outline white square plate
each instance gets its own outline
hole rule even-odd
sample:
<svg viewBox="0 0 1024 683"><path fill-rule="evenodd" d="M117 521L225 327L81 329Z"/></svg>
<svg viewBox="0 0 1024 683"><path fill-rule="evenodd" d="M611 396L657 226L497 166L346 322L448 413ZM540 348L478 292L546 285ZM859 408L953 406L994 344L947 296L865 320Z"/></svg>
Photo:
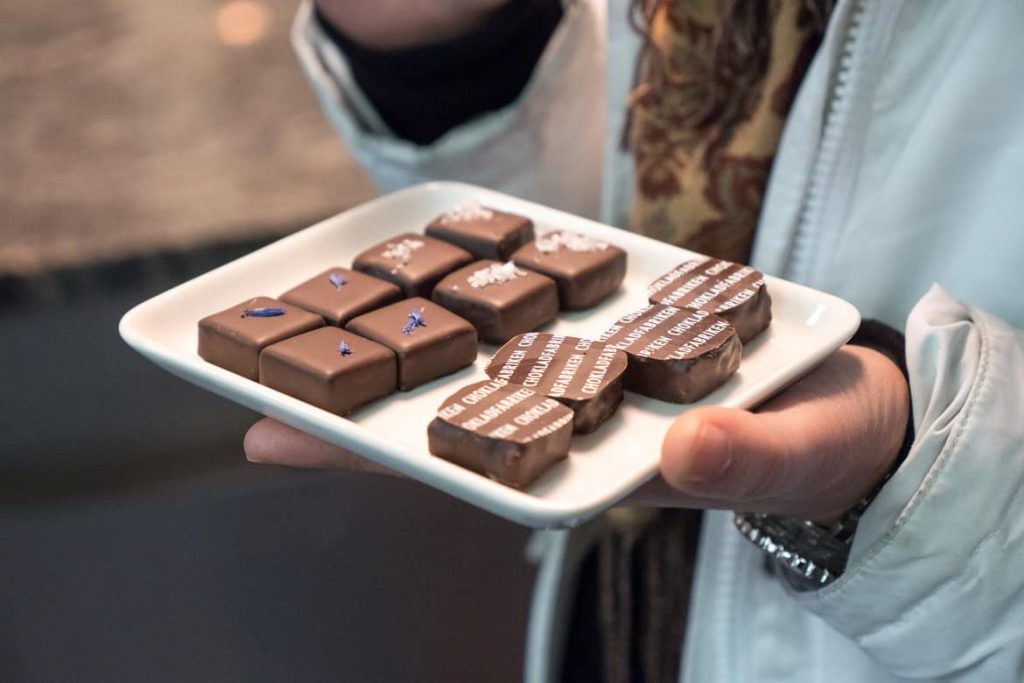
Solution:
<svg viewBox="0 0 1024 683"><path fill-rule="evenodd" d="M408 392L396 393L344 419L203 361L197 354L197 323L202 317L258 295L275 296L328 267L348 266L356 253L388 237L406 231L420 231L434 217L456 203L472 199L533 218L539 230L558 228L587 234L625 248L629 259L625 281L619 291L591 310L562 315L545 330L593 338L622 315L646 304L646 285L694 253L638 235L486 189L458 183L436 182L410 188L366 203L285 238L161 294L133 308L120 320L119 333L130 346L172 373L238 403L341 446L505 518L532 527L572 526L609 507L649 478L657 469L662 436L675 418L693 406L712 404L740 408L752 408L824 360L851 337L860 322L856 308L839 298L773 277L766 278L773 303L773 321L768 330L745 346L740 370L722 387L691 407L670 404L628 393L618 413L593 434L574 438L570 457L526 490L518 491L433 456L427 450L426 428L442 401L463 384L486 378L483 368L496 347L481 345L476 365Z"/></svg>

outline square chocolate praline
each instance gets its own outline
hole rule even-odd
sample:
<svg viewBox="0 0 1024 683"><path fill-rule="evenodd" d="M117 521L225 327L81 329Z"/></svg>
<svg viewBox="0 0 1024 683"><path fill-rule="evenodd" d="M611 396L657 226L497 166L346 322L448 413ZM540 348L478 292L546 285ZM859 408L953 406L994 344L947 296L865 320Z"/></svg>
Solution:
<svg viewBox="0 0 1024 683"><path fill-rule="evenodd" d="M425 229L426 234L446 241L465 249L479 259L490 259L507 260L516 249L534 238L533 222L527 217L482 206L475 202L467 202L458 205L434 219Z"/></svg>
<svg viewBox="0 0 1024 683"><path fill-rule="evenodd" d="M518 249L511 258L517 265L546 275L556 281L562 310L582 310L594 306L617 289L623 280L626 272L626 253L621 248L580 235L563 231L539 237Z"/></svg>
<svg viewBox="0 0 1024 683"><path fill-rule="evenodd" d="M435 285L447 274L473 260L470 253L456 246L428 236L412 233L405 233L380 243L360 253L353 262L353 269L393 283L399 287L407 297L429 297Z"/></svg>
<svg viewBox="0 0 1024 683"><path fill-rule="evenodd" d="M518 334L531 331L553 320L558 315L559 305L556 285L551 279L538 273L517 267L511 263L503 264L497 261L485 260L473 263L446 276L435 288L433 298L439 304L470 321L477 329L481 340L489 343L502 344Z"/></svg>
<svg viewBox="0 0 1024 683"><path fill-rule="evenodd" d="M331 268L282 294L281 300L322 316L330 325L341 326L356 316L399 300L404 297L401 291L395 284L345 268Z"/></svg>
<svg viewBox="0 0 1024 683"><path fill-rule="evenodd" d="M466 320L428 300L416 297L398 302L355 318L346 325L346 329L384 345L394 351L398 360L398 382L400 390L408 390L439 377L452 373L473 363L477 356L477 336L475 328Z"/></svg>
<svg viewBox="0 0 1024 683"><path fill-rule="evenodd" d="M266 347L260 355L260 383L335 414L346 415L356 408L394 392L397 385L397 361L394 353L387 347L331 325L289 338Z"/></svg>
<svg viewBox="0 0 1024 683"><path fill-rule="evenodd" d="M322 326L324 322L321 317L293 305L267 297L255 297L218 313L206 317L199 321L198 342L198 355L207 361L254 381L259 380L259 354L263 348L282 340Z"/></svg>

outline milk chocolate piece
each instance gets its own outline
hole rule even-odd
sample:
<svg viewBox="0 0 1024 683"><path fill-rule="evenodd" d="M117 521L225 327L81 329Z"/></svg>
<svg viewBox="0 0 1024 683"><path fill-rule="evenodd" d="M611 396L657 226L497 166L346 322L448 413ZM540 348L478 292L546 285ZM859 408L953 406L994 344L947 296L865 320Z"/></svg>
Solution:
<svg viewBox="0 0 1024 683"><path fill-rule="evenodd" d="M648 289L649 299L651 303L712 312L732 322L742 343L756 336L771 323L771 300L761 272L750 267L715 258L703 257L684 262L651 284Z"/></svg>
<svg viewBox="0 0 1024 683"><path fill-rule="evenodd" d="M742 347L734 328L728 321L705 310L693 310L657 305L650 306L625 316L603 334L599 339L625 352L630 360L625 375L625 388L631 391L672 403L688 403L698 400L723 384L739 367Z"/></svg>
<svg viewBox="0 0 1024 683"><path fill-rule="evenodd" d="M282 294L281 300L322 316L332 325L341 326L353 317L399 300L404 297L401 291L395 284L345 268L335 267L327 270Z"/></svg>
<svg viewBox="0 0 1024 683"><path fill-rule="evenodd" d="M207 361L254 381L259 380L259 354L263 348L281 340L322 326L324 322L321 317L290 304L267 297L255 297L218 313L206 317L199 321L198 338L198 355Z"/></svg>
<svg viewBox="0 0 1024 683"><path fill-rule="evenodd" d="M512 260L519 266L542 273L556 281L562 310L580 310L592 307L617 289L626 274L626 252L608 243L579 234L566 231L556 231L541 236L519 248L512 256Z"/></svg>
<svg viewBox="0 0 1024 683"><path fill-rule="evenodd" d="M611 346L580 338L548 333L527 333L511 339L495 353L485 370L489 377L524 386L563 403L574 412L573 430L578 433L590 433L614 414L623 398L623 374L627 366L627 355Z"/></svg>
<svg viewBox="0 0 1024 683"><path fill-rule="evenodd" d="M426 234L446 241L465 249L479 259L490 259L507 260L516 249L533 238L533 222L525 217L482 206L477 202L470 201L456 205L430 223L425 230Z"/></svg>
<svg viewBox="0 0 1024 683"><path fill-rule="evenodd" d="M356 408L393 392L397 385L397 362L395 354L385 346L332 326L327 326L286 339L264 348L260 355L260 383L335 414L346 415Z"/></svg>
<svg viewBox="0 0 1024 683"><path fill-rule="evenodd" d="M482 340L491 343L503 343L515 335L532 330L545 324L557 317L559 308L556 285L549 277L517 267L514 263L485 260L473 263L446 276L434 289L433 300L470 321L477 329Z"/></svg>
<svg viewBox="0 0 1024 683"><path fill-rule="evenodd" d="M346 329L373 340L391 349L397 355L399 389L408 390L434 379L454 372L473 363L477 356L477 332L469 322L432 302L421 298L410 298L355 318L346 325Z"/></svg>
<svg viewBox="0 0 1024 683"><path fill-rule="evenodd" d="M572 411L557 401L539 395L525 387L508 384L502 380L489 380L468 385L446 399L428 428L428 444L431 453L513 487L522 488L532 483L552 465L567 457L572 433Z"/></svg>
<svg viewBox="0 0 1024 683"><path fill-rule="evenodd" d="M411 233L404 233L361 252L353 261L353 269L396 284L407 297L429 297L435 286L446 274L474 260L470 253L456 246L428 236Z"/></svg>

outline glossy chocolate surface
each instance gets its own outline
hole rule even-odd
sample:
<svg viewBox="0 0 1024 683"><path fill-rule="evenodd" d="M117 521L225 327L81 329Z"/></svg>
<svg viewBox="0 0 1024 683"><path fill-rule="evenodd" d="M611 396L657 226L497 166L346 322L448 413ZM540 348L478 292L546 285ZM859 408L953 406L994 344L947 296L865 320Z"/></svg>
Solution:
<svg viewBox="0 0 1024 683"><path fill-rule="evenodd" d="M324 322L321 317L290 304L267 297L254 297L228 309L206 317L199 321L198 338L198 355L207 361L254 381L259 380L259 354L263 348L281 340L323 326Z"/></svg>
<svg viewBox="0 0 1024 683"><path fill-rule="evenodd" d="M435 286L446 274L474 260L470 253L445 241L414 233L404 233L374 246L360 253L353 262L353 269L393 283L399 287L407 297L421 296L429 298Z"/></svg>
<svg viewBox="0 0 1024 683"><path fill-rule="evenodd" d="M515 335L536 329L557 317L559 309L556 285L549 277L518 267L514 263L486 260L475 262L448 275L435 288L433 296L434 301L470 321L477 328L481 340L490 343L503 343Z"/></svg>
<svg viewBox="0 0 1024 683"><path fill-rule="evenodd" d="M456 245L468 251L479 259L507 260L518 247L533 239L533 222L525 217L483 206L475 202L466 202L456 206L434 219L426 228L426 234Z"/></svg>
<svg viewBox="0 0 1024 683"><path fill-rule="evenodd" d="M626 354L612 346L580 338L548 333L527 333L511 339L496 352L485 369L489 377L524 386L538 393L560 401L574 411L574 432L589 433L614 414L623 398L623 376L628 362Z"/></svg>
<svg viewBox="0 0 1024 683"><path fill-rule="evenodd" d="M286 339L264 348L260 356L260 383L335 414L346 415L356 408L392 393L397 388L397 362L395 354L385 346L333 326L327 326Z"/></svg>
<svg viewBox="0 0 1024 683"><path fill-rule="evenodd" d="M626 252L610 244L575 233L564 231L557 231L543 235L519 248L511 257L517 265L549 276L557 283L561 310L582 310L594 306L617 289L626 274Z"/></svg>
<svg viewBox="0 0 1024 683"><path fill-rule="evenodd" d="M475 328L467 321L436 304L423 298L406 299L355 318L346 325L346 329L390 348L398 357L399 389L408 390L434 379L454 372L473 363L477 356L477 336Z"/></svg>
<svg viewBox="0 0 1024 683"><path fill-rule="evenodd" d="M325 271L282 294L281 300L322 316L331 325L339 326L356 316L399 300L404 297L401 291L395 284L349 269L337 267Z"/></svg>
<svg viewBox="0 0 1024 683"><path fill-rule="evenodd" d="M472 470L486 475L504 484L518 488L530 485L555 463L567 457L571 439L573 415L571 410L557 401L540 395L525 387L508 384L501 380L489 380L468 385L446 399L428 428L428 442L431 453Z"/></svg>
<svg viewBox="0 0 1024 683"><path fill-rule="evenodd" d="M750 267L715 258L703 257L684 262L651 284L648 289L649 301L653 303L697 310L708 310L730 321L735 327L742 343L750 340L766 328L771 322L771 300L761 272Z"/></svg>
<svg viewBox="0 0 1024 683"><path fill-rule="evenodd" d="M628 354L629 364L625 374L625 388L637 393L673 403L688 403L698 400L723 384L739 368L742 346L731 323L705 310L693 310L657 305L651 305L623 317L600 337L599 341L613 345Z"/></svg>

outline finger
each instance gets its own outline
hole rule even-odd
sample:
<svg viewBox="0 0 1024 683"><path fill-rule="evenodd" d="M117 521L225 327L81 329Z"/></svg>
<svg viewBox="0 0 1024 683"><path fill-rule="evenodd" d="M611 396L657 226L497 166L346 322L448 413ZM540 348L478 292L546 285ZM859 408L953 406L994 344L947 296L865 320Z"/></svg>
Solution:
<svg viewBox="0 0 1024 683"><path fill-rule="evenodd" d="M759 413L711 407L686 412L670 429L663 444L661 467L666 481L684 494L710 497L736 509L795 515L817 520L833 518L865 496L886 471L899 448L907 418L909 400L902 374L888 359L869 349L847 346L819 368L761 407Z"/></svg>
<svg viewBox="0 0 1024 683"><path fill-rule="evenodd" d="M300 468L347 469L375 473L397 475L394 471L372 462L354 453L272 419L264 418L253 425L246 434L244 441L245 456L250 462L281 465Z"/></svg>
<svg viewBox="0 0 1024 683"><path fill-rule="evenodd" d="M663 442L661 460L661 472L667 483L687 496L707 498L726 503L752 503L778 494L780 488L788 487L787 472L794 448L801 446L783 438L761 417L745 411L713 407L694 409L685 414L672 425Z"/></svg>

